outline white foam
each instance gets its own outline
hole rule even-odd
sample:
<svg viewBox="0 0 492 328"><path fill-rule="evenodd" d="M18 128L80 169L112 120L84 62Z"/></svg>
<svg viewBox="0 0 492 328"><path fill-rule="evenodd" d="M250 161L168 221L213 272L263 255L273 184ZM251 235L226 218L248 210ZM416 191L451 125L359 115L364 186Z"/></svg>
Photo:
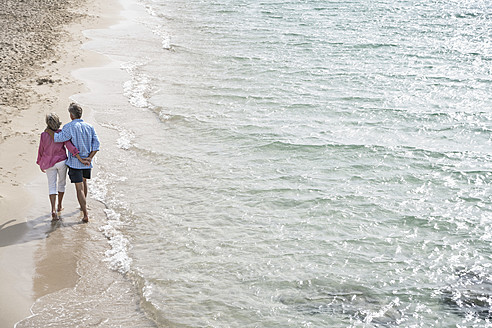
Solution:
<svg viewBox="0 0 492 328"><path fill-rule="evenodd" d="M163 30L163 27L160 25L156 28L151 31L156 35L161 38L161 40L162 48L166 50L171 50L171 37L169 33Z"/></svg>
<svg viewBox="0 0 492 328"><path fill-rule="evenodd" d="M127 150L132 146L132 141L135 137L136 136L132 132L124 130L123 130L121 131L120 132L120 136L117 140L117 146L120 148Z"/></svg>
<svg viewBox="0 0 492 328"><path fill-rule="evenodd" d="M117 126L113 124L101 123L101 126L118 131L120 136L116 141L117 146L122 149L126 150L130 149L133 145L132 141L134 140L135 136L134 132L125 129L119 126Z"/></svg>
<svg viewBox="0 0 492 328"><path fill-rule="evenodd" d="M124 94L128 99L131 105L140 108L154 108L147 100L149 95L152 90L150 78L145 74L136 72L138 68L146 63L138 62L129 62L121 65L121 68L126 70L130 75L131 79L123 83Z"/></svg>
<svg viewBox="0 0 492 328"><path fill-rule="evenodd" d="M156 17L158 16L154 9L151 7L153 6L147 5L145 7L148 13L152 16Z"/></svg>
<svg viewBox="0 0 492 328"><path fill-rule="evenodd" d="M104 210L107 217L107 224L104 225L98 228L108 240L108 244L112 247L104 253L106 257L104 261L108 262L111 269L116 270L124 274L130 271L132 260L128 255L128 251L131 247L130 243L118 229L123 224L121 220L121 214L110 208ZM108 186L110 182L114 183L116 181L124 181L128 178L120 176L117 176L111 173L102 178L100 173L90 181L91 196L95 199L107 205L119 203L108 199Z"/></svg>
<svg viewBox="0 0 492 328"><path fill-rule="evenodd" d="M109 223L99 228L108 239L108 243L112 247L104 253L106 257L103 261L109 262L111 268L122 273L127 273L131 267L132 259L128 255L128 251L131 247L131 245L127 239L116 228L122 224L120 219L121 215L112 209L104 209Z"/></svg>
<svg viewBox="0 0 492 328"><path fill-rule="evenodd" d="M107 182L99 177L99 173L97 176L89 180L88 182L90 190L91 197L99 201L104 203L106 197L107 191Z"/></svg>
<svg viewBox="0 0 492 328"><path fill-rule="evenodd" d="M99 172L96 176L89 180L88 181L91 197L107 205L109 204L107 197L108 190L107 187L110 182L113 183L116 181L126 181L127 177L123 176L119 176L115 174L111 173L105 174L103 177L103 174ZM114 203L116 202L111 202Z"/></svg>
<svg viewBox="0 0 492 328"><path fill-rule="evenodd" d="M172 49L171 48L171 39L169 33L165 32L162 26L163 25L157 25L157 27L153 29L152 30L153 33L162 39L161 44L162 42L162 48L168 50ZM145 7L148 14L154 17L158 17L159 16L152 6L148 5L145 6Z"/></svg>

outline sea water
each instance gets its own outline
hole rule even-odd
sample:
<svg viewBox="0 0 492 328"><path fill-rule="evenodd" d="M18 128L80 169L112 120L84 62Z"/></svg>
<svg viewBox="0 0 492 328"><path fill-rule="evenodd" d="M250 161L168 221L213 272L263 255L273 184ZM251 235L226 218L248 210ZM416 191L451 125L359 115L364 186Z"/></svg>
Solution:
<svg viewBox="0 0 492 328"><path fill-rule="evenodd" d="M111 249L104 254L108 265L133 280L146 315L160 327L492 327L492 184L492 4L488 1L300 0L123 0L122 21L108 29L85 31L92 40L83 47L106 55L113 61L105 67L79 71L76 75L87 83L92 92L74 98L93 110L93 119L103 144L90 187L92 196L106 204L106 217L99 229L108 236Z"/></svg>

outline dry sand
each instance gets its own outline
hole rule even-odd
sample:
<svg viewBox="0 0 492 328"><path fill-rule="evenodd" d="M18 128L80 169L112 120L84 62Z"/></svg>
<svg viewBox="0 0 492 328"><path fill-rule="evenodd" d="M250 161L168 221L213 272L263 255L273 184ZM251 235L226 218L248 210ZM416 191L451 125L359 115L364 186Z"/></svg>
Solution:
<svg viewBox="0 0 492 328"><path fill-rule="evenodd" d="M46 177L35 163L40 133L45 129L44 117L47 112L56 112L64 123L69 121L67 109L72 95L85 91L84 85L73 78L70 72L78 68L103 65L107 60L104 56L81 50L81 45L85 40L81 31L90 28L101 28L110 25L118 20L119 4L114 0L101 2L92 0L0 0L0 43L0 264L0 327L13 327L16 322L31 315L31 305L40 297L52 295L58 291L73 288L80 279L81 249L87 245L87 238L98 244L95 251L104 252L108 245L102 241L103 237L94 226L105 219L102 205L89 198L89 214L92 221L88 224L80 224L80 213L72 185L68 182L61 223L51 224L50 219ZM85 112L83 118L89 116Z"/></svg>

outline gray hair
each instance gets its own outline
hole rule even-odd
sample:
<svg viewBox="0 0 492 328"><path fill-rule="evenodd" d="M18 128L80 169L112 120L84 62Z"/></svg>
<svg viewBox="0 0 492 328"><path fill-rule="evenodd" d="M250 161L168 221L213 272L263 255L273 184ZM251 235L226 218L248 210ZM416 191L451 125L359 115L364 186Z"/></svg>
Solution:
<svg viewBox="0 0 492 328"><path fill-rule="evenodd" d="M45 120L48 128L54 131L56 131L60 128L61 124L61 122L57 114L55 113L50 113L46 115L46 119Z"/></svg>
<svg viewBox="0 0 492 328"><path fill-rule="evenodd" d="M75 119L80 119L82 115L82 109L79 105L75 103L71 103L68 110L70 110L69 111Z"/></svg>

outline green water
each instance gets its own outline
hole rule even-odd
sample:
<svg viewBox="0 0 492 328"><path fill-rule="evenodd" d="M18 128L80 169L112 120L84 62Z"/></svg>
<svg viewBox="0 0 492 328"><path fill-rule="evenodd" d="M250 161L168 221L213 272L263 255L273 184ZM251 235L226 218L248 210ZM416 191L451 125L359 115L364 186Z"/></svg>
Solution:
<svg viewBox="0 0 492 328"><path fill-rule="evenodd" d="M108 206L108 224L103 230L112 235L113 253L106 254L112 267L132 277L139 287L143 310L164 327L488 327L492 302L491 213L492 148L491 5L485 1L257 1L144 0L136 7L127 2L126 14L130 22L95 34L99 39L92 47L120 62L122 76L108 77L116 86L107 104L94 112L107 146L100 156L98 176L93 180L96 195Z"/></svg>

